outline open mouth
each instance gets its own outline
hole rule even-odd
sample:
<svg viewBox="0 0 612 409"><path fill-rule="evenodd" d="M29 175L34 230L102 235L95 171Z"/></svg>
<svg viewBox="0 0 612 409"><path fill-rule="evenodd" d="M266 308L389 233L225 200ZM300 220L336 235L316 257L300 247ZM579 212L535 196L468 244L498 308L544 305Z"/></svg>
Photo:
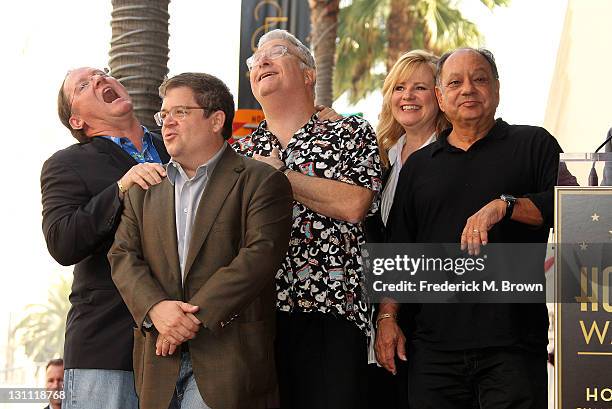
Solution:
<svg viewBox="0 0 612 409"><path fill-rule="evenodd" d="M103 90L102 95L103 100L107 103L111 103L115 100L119 98L118 94L111 88L107 88Z"/></svg>
<svg viewBox="0 0 612 409"><path fill-rule="evenodd" d="M276 74L273 72L265 72L267 73L263 73L259 78L259 81Z"/></svg>
<svg viewBox="0 0 612 409"><path fill-rule="evenodd" d="M416 105L403 105L402 107L401 105L401 110L404 111L412 111L419 110L420 108L420 106Z"/></svg>

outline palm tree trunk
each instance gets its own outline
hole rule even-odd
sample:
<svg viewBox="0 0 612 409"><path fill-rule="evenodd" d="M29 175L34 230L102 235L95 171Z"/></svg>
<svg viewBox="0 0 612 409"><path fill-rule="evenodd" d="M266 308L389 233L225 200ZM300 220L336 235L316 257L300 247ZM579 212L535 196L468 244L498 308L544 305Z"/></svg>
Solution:
<svg viewBox="0 0 612 409"><path fill-rule="evenodd" d="M168 60L168 22L169 18L168 9L169 0L112 0L113 9L111 22L112 30L111 48L109 54L109 63L112 75L120 81L127 89L134 103L135 114L142 124L150 128L156 127L153 118L154 113L158 111L161 105L161 100L158 94L158 88L168 72L167 64Z"/></svg>
<svg viewBox="0 0 612 409"><path fill-rule="evenodd" d="M317 67L317 74L315 92L315 103L331 107L333 102L333 75L335 64L335 55L339 5L340 0L309 0L311 15L311 47L313 51Z"/></svg>
<svg viewBox="0 0 612 409"><path fill-rule="evenodd" d="M386 62L387 74L399 57L404 53L413 49L413 43L415 20L414 0L390 0L390 12L387 21L388 45L388 52Z"/></svg>

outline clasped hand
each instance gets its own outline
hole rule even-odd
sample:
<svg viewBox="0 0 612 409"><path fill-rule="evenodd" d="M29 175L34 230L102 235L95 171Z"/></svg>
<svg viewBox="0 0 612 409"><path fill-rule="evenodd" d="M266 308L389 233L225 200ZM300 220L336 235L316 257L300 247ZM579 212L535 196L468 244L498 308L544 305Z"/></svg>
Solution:
<svg viewBox="0 0 612 409"><path fill-rule="evenodd" d="M199 311L199 307L185 302L172 300L164 300L153 306L149 312L149 316L159 334L156 343L156 354L164 356L172 355L178 346L184 342L194 338L201 327L201 321L196 318L194 314Z"/></svg>

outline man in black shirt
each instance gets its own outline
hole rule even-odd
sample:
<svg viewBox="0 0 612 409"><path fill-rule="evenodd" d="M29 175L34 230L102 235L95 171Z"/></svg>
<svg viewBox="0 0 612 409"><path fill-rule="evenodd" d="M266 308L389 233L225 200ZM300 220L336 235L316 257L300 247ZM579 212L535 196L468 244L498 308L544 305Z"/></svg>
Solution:
<svg viewBox="0 0 612 409"><path fill-rule="evenodd" d="M445 54L440 60L436 88L439 103L453 127L440 135L438 141L412 155L402 170L389 223L389 242L444 243L461 242L461 247L471 254L478 254L481 246L490 243L546 243L553 216L553 191L561 149L555 139L543 128L528 126L514 126L494 117L499 101L499 83L497 70L492 54L486 50L460 49ZM547 408L546 350L548 321L545 304L419 304L402 310L413 324L408 331L409 400L411 408ZM382 357L382 363L393 361L396 350L403 352L403 334L395 320L399 309L398 304L388 303L381 306L378 322L396 335L397 343L388 347Z"/></svg>

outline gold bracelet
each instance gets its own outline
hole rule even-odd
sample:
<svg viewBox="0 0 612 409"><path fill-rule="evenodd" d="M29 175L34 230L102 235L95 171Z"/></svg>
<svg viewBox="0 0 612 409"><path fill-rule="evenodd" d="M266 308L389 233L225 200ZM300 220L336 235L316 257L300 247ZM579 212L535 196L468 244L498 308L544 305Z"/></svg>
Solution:
<svg viewBox="0 0 612 409"><path fill-rule="evenodd" d="M125 193L127 190L123 185L121 181L122 180L118 180L117 183L120 193Z"/></svg>
<svg viewBox="0 0 612 409"><path fill-rule="evenodd" d="M376 320L376 327L378 327L380 321L385 319L392 318L395 320L397 319L397 314L391 313L382 313L384 314L379 314Z"/></svg>

